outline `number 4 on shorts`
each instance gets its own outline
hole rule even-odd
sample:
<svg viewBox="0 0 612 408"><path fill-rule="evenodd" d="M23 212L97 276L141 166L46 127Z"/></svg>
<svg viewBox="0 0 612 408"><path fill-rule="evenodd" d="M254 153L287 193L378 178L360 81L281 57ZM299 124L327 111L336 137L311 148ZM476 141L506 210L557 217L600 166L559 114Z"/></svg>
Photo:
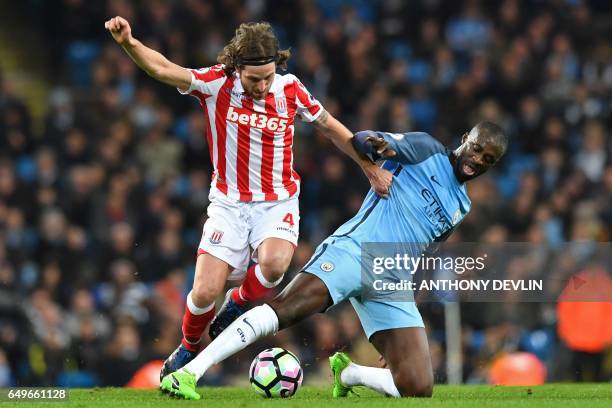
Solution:
<svg viewBox="0 0 612 408"><path fill-rule="evenodd" d="M294 225L293 215L291 213L287 213L284 217L282 221L282 222L287 223L288 223L290 227L293 227Z"/></svg>

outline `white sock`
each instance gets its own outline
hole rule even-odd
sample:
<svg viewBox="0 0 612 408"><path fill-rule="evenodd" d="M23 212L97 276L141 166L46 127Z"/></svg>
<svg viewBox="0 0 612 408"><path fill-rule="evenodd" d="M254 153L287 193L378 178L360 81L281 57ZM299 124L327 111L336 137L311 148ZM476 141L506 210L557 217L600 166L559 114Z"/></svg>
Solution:
<svg viewBox="0 0 612 408"><path fill-rule="evenodd" d="M192 291L190 291L187 296L186 303L187 306L190 312L195 315L201 315L211 310L215 307L215 302L213 302L209 305L202 308L199 307L194 304L192 297Z"/></svg>
<svg viewBox="0 0 612 408"><path fill-rule="evenodd" d="M269 334L277 333L278 329L278 317L272 308L266 304L253 308L240 317L229 326L213 341L203 350L198 355L198 356L183 368L196 375L198 381L211 366L220 362L237 352L245 348L256 340Z"/></svg>
<svg viewBox="0 0 612 408"><path fill-rule="evenodd" d="M341 372L340 380L343 384L350 387L353 386L365 386L385 395L395 397L400 397L400 393L394 383L392 375L389 369L362 366L354 363L352 363Z"/></svg>
<svg viewBox="0 0 612 408"><path fill-rule="evenodd" d="M272 288L278 286L278 284L280 284L283 279L284 275L283 275L278 279L277 280L272 282L267 280L267 279L263 274L261 270L260 264L256 264L254 269L256 278L262 285L263 286L267 288Z"/></svg>

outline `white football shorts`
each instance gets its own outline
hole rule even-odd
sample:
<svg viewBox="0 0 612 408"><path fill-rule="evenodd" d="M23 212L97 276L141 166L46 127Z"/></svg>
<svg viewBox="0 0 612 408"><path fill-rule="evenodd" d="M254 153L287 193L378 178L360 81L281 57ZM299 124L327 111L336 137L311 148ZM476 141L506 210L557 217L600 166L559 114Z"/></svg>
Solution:
<svg viewBox="0 0 612 408"><path fill-rule="evenodd" d="M234 268L228 279L233 280L242 280L246 273L250 258L257 262L257 248L266 238L278 238L286 240L297 246L299 231L299 205L297 196L279 201L265 201L251 202L237 201L230 199L220 192L213 188L210 194L210 203L207 210L208 218L204 225L198 253L206 252L224 261Z"/></svg>

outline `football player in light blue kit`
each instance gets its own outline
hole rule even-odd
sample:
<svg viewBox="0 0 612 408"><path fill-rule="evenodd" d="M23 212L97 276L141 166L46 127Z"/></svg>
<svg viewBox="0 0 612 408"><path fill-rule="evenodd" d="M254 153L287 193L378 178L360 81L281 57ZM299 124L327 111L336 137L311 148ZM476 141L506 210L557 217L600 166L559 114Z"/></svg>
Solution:
<svg viewBox="0 0 612 408"><path fill-rule="evenodd" d="M190 363L182 369L164 378L161 387L178 389L198 380L208 368L262 337L297 323L306 317L349 299L357 313L367 336L381 354L389 368L373 368L355 364L343 353L337 353L329 359L335 381L333 397L345 397L354 385L364 385L390 396L432 396L433 376L427 339L422 319L415 303L409 299L364 297L364 285L362 281L362 243L410 243L410 256L419 257L429 244L446 238L471 209L465 183L485 172L501 158L506 150L508 141L500 127L490 122L481 122L463 136L462 143L456 150L449 150L427 133L413 132L400 134L366 131L355 134L353 144L358 151L373 161L386 158L383 167L393 173L393 183L388 198L382 198L370 191L358 213L323 242L303 269L281 293L269 303L252 309L236 320Z"/></svg>
<svg viewBox="0 0 612 408"><path fill-rule="evenodd" d="M471 206L465 184L459 181L449 160L449 151L427 133L415 132L400 134L381 132L362 132L356 135L356 141L362 139L362 146L357 146L359 150L366 153L373 160L377 158L375 151L371 151L365 144L367 138L381 138L395 154L382 165L394 175L393 192L387 199L382 199L370 191L357 214L339 228L319 246L302 271L314 274L325 283L334 305L349 298L357 313L368 338L378 331L404 327L423 327L423 322L414 302L406 298L405 302L370 300L362 298L362 243L406 243L404 253L417 259L430 243L445 239L470 210ZM464 171L471 172L476 170L467 165ZM386 254L372 254L380 257Z"/></svg>

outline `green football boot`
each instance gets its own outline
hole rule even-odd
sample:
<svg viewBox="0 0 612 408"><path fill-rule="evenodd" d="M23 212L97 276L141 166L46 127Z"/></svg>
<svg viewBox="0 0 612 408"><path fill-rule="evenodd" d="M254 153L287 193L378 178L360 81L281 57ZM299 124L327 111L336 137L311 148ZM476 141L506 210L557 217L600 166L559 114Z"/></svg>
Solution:
<svg viewBox="0 0 612 408"><path fill-rule="evenodd" d="M182 368L181 370L169 374L163 378L160 384L160 388L163 392L167 392L174 396L185 399L192 400L198 400L202 398L196 391L196 380L195 375Z"/></svg>
<svg viewBox="0 0 612 408"><path fill-rule="evenodd" d="M332 393L333 398L342 398L347 397L349 392L354 392L351 387L348 387L342 384L341 379L341 372L353 362L346 353L340 352L336 352L333 356L329 357L330 367L333 374L334 382Z"/></svg>

